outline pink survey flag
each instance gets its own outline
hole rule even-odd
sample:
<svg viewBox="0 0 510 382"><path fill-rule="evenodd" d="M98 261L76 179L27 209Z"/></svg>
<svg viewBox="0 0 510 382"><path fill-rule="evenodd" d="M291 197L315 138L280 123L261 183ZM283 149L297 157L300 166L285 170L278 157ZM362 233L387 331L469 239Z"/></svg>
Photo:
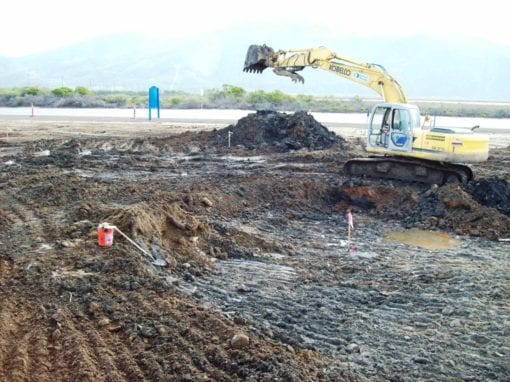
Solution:
<svg viewBox="0 0 510 382"><path fill-rule="evenodd" d="M353 221L353 217L351 212L349 209L347 212L347 217L348 225L352 228L350 229L354 229Z"/></svg>

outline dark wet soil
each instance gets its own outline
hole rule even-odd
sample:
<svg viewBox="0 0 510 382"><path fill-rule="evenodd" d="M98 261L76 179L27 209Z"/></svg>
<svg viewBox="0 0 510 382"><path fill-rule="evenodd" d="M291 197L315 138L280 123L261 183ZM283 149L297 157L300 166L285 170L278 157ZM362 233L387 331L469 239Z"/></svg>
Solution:
<svg viewBox="0 0 510 382"><path fill-rule="evenodd" d="M316 121L313 116L303 111L290 114L267 110L263 110L251 114L239 120L236 124L217 131L210 135L217 145L222 145L230 139L232 146L240 145L248 149L269 150L275 150L281 152L287 152L291 150L307 149L316 150L330 149L334 146L345 147L345 139L328 130L325 126Z"/></svg>
<svg viewBox="0 0 510 382"><path fill-rule="evenodd" d="M215 136L228 130L146 138L124 139L80 138L0 145L0 295L1 301L0 380L163 381L324 381L507 380L510 376L510 327L508 255L510 245L500 239L510 238L508 173L497 166L499 161L510 158L509 148L497 149L489 161L474 168L478 179L463 188L457 185L431 186L346 178L342 173L343 162L357 153L355 144L320 131L314 136L314 123L305 124L303 135L295 134L289 121L287 142L278 132L242 140L239 133L231 148L215 143ZM414 228L450 235L456 244L439 250L431 250L389 239L387 233ZM147 256L117 233L110 249L97 246L96 226L104 220L116 225L151 256ZM354 224L351 241L356 250L348 251L347 207L353 210ZM154 265L153 258L164 259L165 267ZM250 117L266 121L268 113Z"/></svg>

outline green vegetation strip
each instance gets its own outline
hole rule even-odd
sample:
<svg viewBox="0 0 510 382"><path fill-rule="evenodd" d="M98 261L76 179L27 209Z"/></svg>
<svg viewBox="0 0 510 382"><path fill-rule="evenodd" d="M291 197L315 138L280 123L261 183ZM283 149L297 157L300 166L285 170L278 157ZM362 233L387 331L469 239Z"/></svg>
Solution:
<svg viewBox="0 0 510 382"><path fill-rule="evenodd" d="M209 89L200 94L182 91L162 91L160 95L161 107L169 109L191 109L195 108L218 109L239 109L258 110L262 109L294 111L301 110L320 112L361 113L367 112L378 100L365 100L357 96L349 98L345 98L330 96L290 95L277 90L268 92L261 90L247 91L241 87L233 85L224 85L218 89ZM119 91L91 90L83 86L78 86L73 89L65 86L52 89L36 86L27 86L12 88L0 88L0 107L24 107L32 105L40 107L112 108L146 107L148 100L147 91ZM457 102L438 102L415 102L420 107L422 114L441 116L503 118L510 118L510 104L501 104Z"/></svg>

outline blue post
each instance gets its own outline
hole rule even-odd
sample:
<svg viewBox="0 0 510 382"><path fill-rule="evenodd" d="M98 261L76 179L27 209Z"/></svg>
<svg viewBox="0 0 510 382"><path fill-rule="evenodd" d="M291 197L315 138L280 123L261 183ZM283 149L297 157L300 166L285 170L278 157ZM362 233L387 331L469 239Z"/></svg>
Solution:
<svg viewBox="0 0 510 382"><path fill-rule="evenodd" d="M151 86L149 89L149 120L151 120L151 112L152 108L157 108L157 118L160 119L160 103L159 92L159 88L155 86Z"/></svg>

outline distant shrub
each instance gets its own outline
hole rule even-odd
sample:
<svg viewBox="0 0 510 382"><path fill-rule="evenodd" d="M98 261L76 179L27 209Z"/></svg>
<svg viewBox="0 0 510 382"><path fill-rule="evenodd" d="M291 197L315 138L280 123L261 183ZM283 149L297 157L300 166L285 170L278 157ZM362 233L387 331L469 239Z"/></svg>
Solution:
<svg viewBox="0 0 510 382"><path fill-rule="evenodd" d="M225 99L230 100L234 102L242 100L246 94L246 90L241 87L232 85L224 84L221 89L213 89L208 91L206 97L208 101L215 102L220 100L224 101Z"/></svg>
<svg viewBox="0 0 510 382"><path fill-rule="evenodd" d="M283 92L279 90L275 90L273 91L265 94L265 96L268 102L275 104L281 104L285 102L288 102L293 100L292 96L288 95Z"/></svg>
<svg viewBox="0 0 510 382"><path fill-rule="evenodd" d="M309 95L299 94L295 97L298 102L304 105L312 105L314 101L314 97Z"/></svg>
<svg viewBox="0 0 510 382"><path fill-rule="evenodd" d="M112 95L107 95L102 97L106 104L113 106L121 107L125 106L129 104L129 98L127 95L121 94L114 94Z"/></svg>
<svg viewBox="0 0 510 382"><path fill-rule="evenodd" d="M29 95L32 96L36 96L42 93L41 89L39 87L35 86L29 86L21 89L21 96Z"/></svg>
<svg viewBox="0 0 510 382"><path fill-rule="evenodd" d="M1 88L0 91L0 96L4 97L9 98L20 96L21 96L21 89L17 88Z"/></svg>
<svg viewBox="0 0 510 382"><path fill-rule="evenodd" d="M201 96L191 94L187 94L189 95L185 97L181 97L180 102L180 103L169 107L173 108L194 109L205 107L207 108L207 105L204 105L204 101ZM173 101L176 103L177 99Z"/></svg>
<svg viewBox="0 0 510 382"><path fill-rule="evenodd" d="M182 101L181 97L175 96L170 99L170 104L175 106L176 105L180 104Z"/></svg>
<svg viewBox="0 0 510 382"><path fill-rule="evenodd" d="M245 89L242 88L242 87L231 85L223 85L223 90L230 96L234 98L243 98L246 93Z"/></svg>
<svg viewBox="0 0 510 382"><path fill-rule="evenodd" d="M91 108L108 107L102 98L97 97L89 96L83 96L78 94L74 94L68 97L62 97L54 99L53 106L55 107L78 108Z"/></svg>
<svg viewBox="0 0 510 382"><path fill-rule="evenodd" d="M499 108L494 111L494 117L497 118L510 118L510 110L505 110L501 108Z"/></svg>
<svg viewBox="0 0 510 382"><path fill-rule="evenodd" d="M142 95L144 96L141 95L137 96L133 96L131 99L131 100L130 104L135 106L138 107L144 106L148 104L148 96Z"/></svg>
<svg viewBox="0 0 510 382"><path fill-rule="evenodd" d="M161 104L161 108L177 108L181 106L182 99L180 98L182 97L174 96L173 97L163 98L160 99Z"/></svg>
<svg viewBox="0 0 510 382"><path fill-rule="evenodd" d="M267 97L265 96L265 92L262 90L256 90L249 93L246 98L247 102L252 105L265 102L267 101Z"/></svg>
<svg viewBox="0 0 510 382"><path fill-rule="evenodd" d="M75 93L83 96L92 95L92 92L87 88L83 86L77 86L74 91Z"/></svg>
<svg viewBox="0 0 510 382"><path fill-rule="evenodd" d="M56 88L51 91L52 94L58 97L67 97L73 94L73 90L71 88L62 86L64 87L62 87Z"/></svg>

